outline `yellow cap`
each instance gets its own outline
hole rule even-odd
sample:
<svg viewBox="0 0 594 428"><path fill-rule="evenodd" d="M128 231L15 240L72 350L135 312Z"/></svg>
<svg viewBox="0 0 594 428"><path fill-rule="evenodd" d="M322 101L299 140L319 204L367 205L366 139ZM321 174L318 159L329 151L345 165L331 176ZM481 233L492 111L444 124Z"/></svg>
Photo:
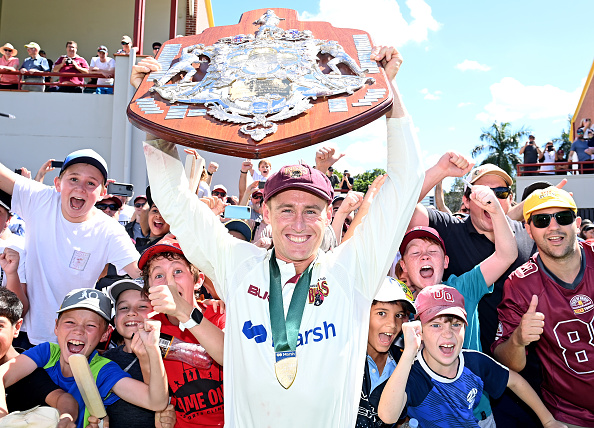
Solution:
<svg viewBox="0 0 594 428"><path fill-rule="evenodd" d="M537 190L530 194L524 202L523 212L524 218L527 222L532 212L543 209L552 207L557 208L569 208L577 214L577 207L572 197L568 192L553 186L541 190Z"/></svg>

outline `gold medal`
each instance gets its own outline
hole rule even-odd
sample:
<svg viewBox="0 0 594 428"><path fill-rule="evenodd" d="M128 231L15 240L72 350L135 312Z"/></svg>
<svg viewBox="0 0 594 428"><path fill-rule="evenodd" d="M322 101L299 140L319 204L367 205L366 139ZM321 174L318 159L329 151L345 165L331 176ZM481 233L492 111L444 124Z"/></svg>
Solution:
<svg viewBox="0 0 594 428"><path fill-rule="evenodd" d="M277 379L282 386L286 389L290 388L294 381L296 377L297 369L297 359L295 351L286 351L284 352L277 352L276 355L275 372Z"/></svg>

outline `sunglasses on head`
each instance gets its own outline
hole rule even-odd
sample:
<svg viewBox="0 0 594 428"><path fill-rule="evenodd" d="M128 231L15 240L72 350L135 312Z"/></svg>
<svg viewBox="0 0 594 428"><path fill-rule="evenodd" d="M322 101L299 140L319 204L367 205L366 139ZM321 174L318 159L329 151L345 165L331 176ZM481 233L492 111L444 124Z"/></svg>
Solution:
<svg viewBox="0 0 594 428"><path fill-rule="evenodd" d="M552 218L554 217L559 226L566 226L572 224L576 218L576 215L573 211L569 210L567 211L563 211L552 214L534 214L529 218L528 223L532 223L536 228L545 228L549 226Z"/></svg>
<svg viewBox="0 0 594 428"><path fill-rule="evenodd" d="M119 207L115 204L96 204L95 207L103 211L107 209L108 208L113 211L117 211Z"/></svg>
<svg viewBox="0 0 594 428"><path fill-rule="evenodd" d="M511 188L509 187L498 187L494 188L491 188L495 195L498 199L507 199L511 193ZM469 198L471 191L471 190L468 186L465 192L465 197Z"/></svg>
<svg viewBox="0 0 594 428"><path fill-rule="evenodd" d="M224 192L216 191L216 190L211 192L213 196L220 196L225 197L226 195L226 193Z"/></svg>

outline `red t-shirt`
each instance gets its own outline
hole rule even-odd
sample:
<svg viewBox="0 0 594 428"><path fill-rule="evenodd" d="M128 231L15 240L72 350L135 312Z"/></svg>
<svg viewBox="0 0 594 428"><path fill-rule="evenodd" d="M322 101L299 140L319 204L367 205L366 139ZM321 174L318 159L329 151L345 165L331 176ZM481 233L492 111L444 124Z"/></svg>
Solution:
<svg viewBox="0 0 594 428"><path fill-rule="evenodd" d="M62 76L58 79L60 83L69 82L73 83L75 85L82 85L85 83L83 75L81 73L81 77L75 76L70 77ZM60 72L67 73L80 73L74 65L65 64L60 70ZM78 67L89 68L87 61L83 58L77 55L77 56L71 59L80 66ZM65 56L61 56L54 65L58 65L65 61Z"/></svg>
<svg viewBox="0 0 594 428"><path fill-rule="evenodd" d="M214 361L208 370L200 370L183 362L164 360L170 391L172 395L171 403L175 406L177 421L175 427L184 428L223 426L224 422L223 377L223 368ZM166 334L174 336L183 341L190 343L199 343L192 333L187 330L183 332L176 326L170 323L166 315L159 314L153 318L162 323L161 331ZM223 331L225 325L225 314L215 313L210 305L203 308L203 316Z"/></svg>
<svg viewBox="0 0 594 428"><path fill-rule="evenodd" d="M580 243L584 251L586 264L582 279L574 290L567 289L561 286L536 263L536 254L526 263L515 270L505 283L502 300L498 308L499 324L493 350L500 344L508 339L517 327L530 304L532 295L538 295L537 311L545 315L544 332L536 343L536 350L543 368L543 378L542 389L543 401L556 419L564 422L582 426L594 426L594 336L594 248L592 244Z"/></svg>

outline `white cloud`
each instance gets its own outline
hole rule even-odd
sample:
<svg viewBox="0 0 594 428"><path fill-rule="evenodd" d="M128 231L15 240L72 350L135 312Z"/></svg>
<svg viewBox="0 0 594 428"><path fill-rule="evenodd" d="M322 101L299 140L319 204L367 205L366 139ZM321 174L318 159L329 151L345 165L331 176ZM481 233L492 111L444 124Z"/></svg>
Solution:
<svg viewBox="0 0 594 428"><path fill-rule="evenodd" d="M453 126L451 127L449 127L448 130L450 131L454 131L457 129Z"/></svg>
<svg viewBox="0 0 594 428"><path fill-rule="evenodd" d="M407 0L405 3L409 10L412 18L409 23L405 20L397 0L368 0L363 4L357 0L320 0L320 13L314 14L306 11L300 15L299 20L328 21L335 27L362 29L371 35L374 44L401 46L410 41L419 42L426 41L429 31L437 31L442 26L432 15L431 7L423 0Z"/></svg>
<svg viewBox="0 0 594 428"><path fill-rule="evenodd" d="M456 106L460 108L464 107L469 106L474 104L471 102L462 102L460 103Z"/></svg>
<svg viewBox="0 0 594 428"><path fill-rule="evenodd" d="M495 120L502 122L509 122L520 119L539 119L565 117L570 113L574 111L582 90L583 84L579 86L571 93L551 85L535 86L527 86L512 77L505 77L500 82L493 84L490 88L492 99L484 108L483 112L477 114L476 119L483 122L491 122Z"/></svg>
<svg viewBox="0 0 594 428"><path fill-rule="evenodd" d="M477 61L465 59L462 63L456 65L455 68L462 71L466 71L470 70L477 71L487 71L491 70L491 67L481 64Z"/></svg>
<svg viewBox="0 0 594 428"><path fill-rule="evenodd" d="M426 88L425 88L421 90L420 93L425 95L424 98L424 99L429 100L439 100L442 93L442 91L438 90L437 90L432 93Z"/></svg>

